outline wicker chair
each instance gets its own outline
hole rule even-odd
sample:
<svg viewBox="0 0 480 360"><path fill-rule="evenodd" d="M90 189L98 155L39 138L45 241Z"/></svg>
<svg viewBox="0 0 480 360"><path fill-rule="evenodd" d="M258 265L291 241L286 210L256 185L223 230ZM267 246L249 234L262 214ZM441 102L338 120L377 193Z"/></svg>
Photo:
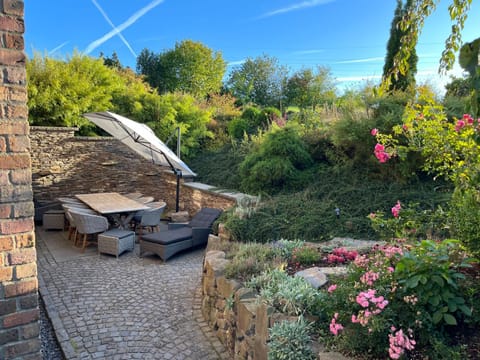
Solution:
<svg viewBox="0 0 480 360"><path fill-rule="evenodd" d="M65 216L67 220L68 224L68 239L72 241L72 236L75 244L77 236L77 235L75 222L69 211L72 210L78 212L80 212L93 215L97 215L97 213L93 210L89 208L83 207L79 207L75 204L70 204L64 203L63 202L62 207L65 211Z"/></svg>
<svg viewBox="0 0 480 360"><path fill-rule="evenodd" d="M68 211L70 215L71 215L76 227L77 234L81 234L83 239L81 248L83 253L86 247L92 243L96 243L93 241L88 241L88 236L95 236L109 229L109 224L107 218L102 216L97 215L89 214L75 210L69 209ZM75 246L77 241L75 237Z"/></svg>
<svg viewBox="0 0 480 360"><path fill-rule="evenodd" d="M135 198L134 200L140 203L146 204L150 203L154 201L154 197L150 196L145 196L143 197Z"/></svg>
<svg viewBox="0 0 480 360"><path fill-rule="evenodd" d="M88 206L80 200L75 198L65 197L58 197L56 200L63 204L75 204L83 206Z"/></svg>
<svg viewBox="0 0 480 360"><path fill-rule="evenodd" d="M150 210L145 210L141 212L140 218L138 222L135 226L135 230L138 230L138 234L141 235L143 229L152 232L155 230L159 231L160 221L161 223L161 217L166 207L166 203L159 203L159 206L155 207Z"/></svg>
<svg viewBox="0 0 480 360"><path fill-rule="evenodd" d="M124 194L122 195L128 198L133 200L143 197L143 194L138 192L133 192Z"/></svg>

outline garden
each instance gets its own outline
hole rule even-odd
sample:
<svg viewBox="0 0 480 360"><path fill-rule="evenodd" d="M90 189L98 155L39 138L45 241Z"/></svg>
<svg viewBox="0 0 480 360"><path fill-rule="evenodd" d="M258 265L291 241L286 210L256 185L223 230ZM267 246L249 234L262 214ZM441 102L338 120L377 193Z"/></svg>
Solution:
<svg viewBox="0 0 480 360"><path fill-rule="evenodd" d="M446 94L437 94L427 85L415 84L417 38L424 20L436 6L424 0L419 8L399 1L399 14L413 15L393 18L382 84L369 84L337 94L335 82L326 66L289 72L266 54L234 67L224 83L226 64L219 53L190 40L177 44L174 49L157 54L145 49L136 61L138 74L122 66L116 57L95 59L75 53L67 62L38 56L27 62L29 121L31 125L78 126L80 135L106 135L82 118L81 113L109 110L148 124L160 139L170 139L177 128L182 131L181 156L198 175L196 180L227 190L236 190L255 196L223 214L219 221L233 240L222 244L229 262L225 275L256 291L260 300L297 320L278 323L270 327L269 354L270 359L308 359L316 356L310 345L315 341L355 359L480 359L480 286L478 258L480 254L480 207L479 38L460 47L460 33L469 2L452 2L450 17L458 23L447 43L442 66L452 65L457 50L465 74L446 85ZM295 274L310 267L343 269L329 276L327 285L316 289ZM362 248L330 245L333 238L364 240L370 244ZM201 81L190 81L196 73L206 77ZM165 74L183 74L177 79Z"/></svg>
<svg viewBox="0 0 480 360"><path fill-rule="evenodd" d="M290 216L296 211L302 214L301 208L311 209L303 193L281 191L274 195L263 194L263 198L243 204L224 215L221 221L234 240L220 246L230 261L225 270L226 277L239 280L244 286L257 291L259 300L281 312L297 319L274 324L269 330L269 359L315 359L316 355L311 347L312 341L318 341L330 351L337 351L353 359L476 359L480 357L480 315L480 278L478 230L480 226L479 203L480 120L466 113L460 118L449 118L428 89L419 89L416 101L406 106L401 123L392 126L390 131L382 132L379 127L373 127L366 132L375 141L370 150L380 166L390 166L390 175L395 174L394 169L421 164L420 170L446 182L436 183L438 188L449 189L438 192L430 191L430 203L412 195L404 188L392 197L389 205L373 210L368 206L355 204L362 209L365 222L356 220L352 209L342 207L343 213L335 212L338 203L330 203L329 213L323 213L327 220L316 225L320 237L305 218ZM296 273L310 267L343 269L328 276L328 283L317 290ZM358 247L335 247L326 239L336 235L372 239ZM282 139L283 158L302 156L286 138L285 132ZM282 197L288 197L292 213L282 206ZM269 222L272 204L276 204L274 224ZM282 226L278 218L283 216L291 222ZM381 195L377 194L375 204L382 204ZM413 201L404 201L402 194ZM363 173L357 170L352 176ZM263 144L271 140L267 136ZM297 228L299 222L304 230Z"/></svg>

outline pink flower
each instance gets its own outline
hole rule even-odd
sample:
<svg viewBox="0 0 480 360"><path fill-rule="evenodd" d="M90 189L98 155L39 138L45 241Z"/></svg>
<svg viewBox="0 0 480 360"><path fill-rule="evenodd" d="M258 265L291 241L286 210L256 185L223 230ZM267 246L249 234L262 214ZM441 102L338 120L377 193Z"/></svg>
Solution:
<svg viewBox="0 0 480 360"><path fill-rule="evenodd" d="M465 121L463 120L458 120L455 126L455 131L459 132L465 125Z"/></svg>
<svg viewBox="0 0 480 360"><path fill-rule="evenodd" d="M401 209L401 205L400 201L397 201L397 203L393 208L392 206L391 211L394 217L397 218L399 217L399 214Z"/></svg>
<svg viewBox="0 0 480 360"><path fill-rule="evenodd" d="M380 274L372 271L368 271L360 277L360 282L361 282L370 286L372 286L375 281L378 280Z"/></svg>
<svg viewBox="0 0 480 360"><path fill-rule="evenodd" d="M408 126L405 124L403 124L402 127L403 130L406 131L408 130Z"/></svg>
<svg viewBox="0 0 480 360"><path fill-rule="evenodd" d="M409 336L405 335L401 328L393 335L389 333L389 355L391 359L398 359L404 354L405 350L413 350L416 343L415 340L411 339L412 333L411 329L408 330Z"/></svg>
<svg viewBox="0 0 480 360"><path fill-rule="evenodd" d="M378 132L378 129L377 128L373 128L371 131L371 135L374 136L376 136Z"/></svg>
<svg viewBox="0 0 480 360"><path fill-rule="evenodd" d="M338 313L335 313L334 316L331 321L330 326L330 331L333 335L337 336L339 331L342 330L343 330L343 326L335 321L338 319Z"/></svg>
<svg viewBox="0 0 480 360"><path fill-rule="evenodd" d="M380 163L384 163L388 161L390 157L390 156L386 151L385 153L385 149L384 145L377 143L375 146L374 150L374 154L379 161Z"/></svg>
<svg viewBox="0 0 480 360"><path fill-rule="evenodd" d="M379 249L383 252L387 258L391 258L396 254L403 255L403 249L397 246L386 245L388 246L383 246Z"/></svg>
<svg viewBox="0 0 480 360"><path fill-rule="evenodd" d="M463 119L467 124L472 125L474 122L474 120L472 116L468 114L464 114L463 117Z"/></svg>
<svg viewBox="0 0 480 360"><path fill-rule="evenodd" d="M331 293L337 289L337 285L336 284L332 284L334 285L329 286L327 290L330 294Z"/></svg>

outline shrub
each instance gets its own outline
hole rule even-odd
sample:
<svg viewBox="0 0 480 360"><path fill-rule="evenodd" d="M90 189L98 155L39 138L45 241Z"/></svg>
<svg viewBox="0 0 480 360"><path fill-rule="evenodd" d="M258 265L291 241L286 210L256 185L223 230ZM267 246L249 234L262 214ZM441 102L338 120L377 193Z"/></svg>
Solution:
<svg viewBox="0 0 480 360"><path fill-rule="evenodd" d="M304 170L312 165L312 160L296 131L291 127L280 128L274 129L267 134L263 142L258 149L254 149L245 159L240 166L240 171L242 188L246 191L255 193L262 192L273 193L291 185L299 175L300 170Z"/></svg>
<svg viewBox="0 0 480 360"><path fill-rule="evenodd" d="M317 263L321 260L321 256L320 252L316 249L312 247L308 246L303 246L293 250L292 257L292 261L299 263L301 265L305 265L305 266Z"/></svg>
<svg viewBox="0 0 480 360"><path fill-rule="evenodd" d="M280 252L282 258L288 261L291 260L293 254L296 249L299 248L303 247L305 242L302 240L291 240L281 239L271 244L272 248L277 248Z"/></svg>
<svg viewBox="0 0 480 360"><path fill-rule="evenodd" d="M265 246L261 244L251 243L247 244L242 244L238 247L238 251L234 253L230 263L228 263L225 269L225 276L228 278L235 278L243 281L247 281L252 277L280 265L281 261L276 250L268 246Z"/></svg>
<svg viewBox="0 0 480 360"><path fill-rule="evenodd" d="M427 238L432 239L437 238L444 238L448 235L447 228L447 215L440 206L437 210L425 209L421 209L418 204L403 204L398 201L391 209L392 214L385 215L384 211L379 211L373 212L368 215L373 229L379 234L381 238L386 240L399 239L416 239Z"/></svg>
<svg viewBox="0 0 480 360"><path fill-rule="evenodd" d="M243 138L244 134L248 134L249 130L249 126L247 120L242 118L235 118L229 122L227 126L228 132L228 133L232 139L234 139L238 140Z"/></svg>
<svg viewBox="0 0 480 360"><path fill-rule="evenodd" d="M448 217L451 228L452 236L461 240L464 245L476 256L480 256L480 204L478 192L471 189L463 191L459 189L457 189L452 197Z"/></svg>
<svg viewBox="0 0 480 360"><path fill-rule="evenodd" d="M261 299L271 306L275 307L279 311L288 315L297 315L311 313L315 313L319 303L319 293L307 282L301 277L291 277L285 272L276 268L265 272L260 275L253 277L246 284L247 287L257 290L260 294Z"/></svg>
<svg viewBox="0 0 480 360"><path fill-rule="evenodd" d="M310 332L310 326L301 315L296 322L284 321L275 323L269 330L270 339L268 343L269 347L268 360L313 360L317 358L310 347L311 340L309 332Z"/></svg>

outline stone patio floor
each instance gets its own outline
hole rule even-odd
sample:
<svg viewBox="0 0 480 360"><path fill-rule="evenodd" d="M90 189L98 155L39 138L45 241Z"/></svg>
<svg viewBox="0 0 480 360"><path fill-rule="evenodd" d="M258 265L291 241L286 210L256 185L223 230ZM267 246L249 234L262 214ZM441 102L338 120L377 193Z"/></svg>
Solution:
<svg viewBox="0 0 480 360"><path fill-rule="evenodd" d="M83 255L67 238L67 232L51 230L46 231L41 227L36 227L39 289L59 342L66 359L229 359L229 355L202 317L200 287L204 249L179 254L165 263L154 255L140 258L138 254L138 243L135 252L126 252L118 258L108 255L98 255L96 246L88 247Z"/></svg>

